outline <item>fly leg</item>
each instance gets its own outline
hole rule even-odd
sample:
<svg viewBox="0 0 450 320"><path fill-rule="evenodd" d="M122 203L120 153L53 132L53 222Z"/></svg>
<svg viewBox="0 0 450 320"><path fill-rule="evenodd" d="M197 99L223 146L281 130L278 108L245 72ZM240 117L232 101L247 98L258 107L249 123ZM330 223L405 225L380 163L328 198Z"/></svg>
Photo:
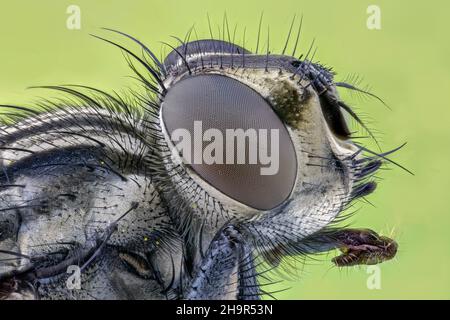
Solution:
<svg viewBox="0 0 450 320"><path fill-rule="evenodd" d="M220 230L211 243L199 267L195 270L193 279L185 296L186 299L198 300L211 299L223 300L234 299L258 299L258 289L251 250L244 242L241 234L237 228L233 225L229 225Z"/></svg>

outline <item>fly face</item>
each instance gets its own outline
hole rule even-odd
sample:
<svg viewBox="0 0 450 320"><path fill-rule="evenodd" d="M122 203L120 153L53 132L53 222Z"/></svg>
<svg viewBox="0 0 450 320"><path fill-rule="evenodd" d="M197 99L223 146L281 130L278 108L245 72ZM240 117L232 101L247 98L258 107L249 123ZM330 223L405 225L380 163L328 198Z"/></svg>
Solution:
<svg viewBox="0 0 450 320"><path fill-rule="evenodd" d="M84 86L45 87L62 91L72 97L62 103L44 103L42 110L8 105L3 108L23 111L22 115L7 114L10 125L4 125L1 136L0 209L0 297L15 298L41 297L45 298L168 299L256 299L263 295L256 272L267 264L276 265L287 255L312 254L340 248L343 254L332 261L339 266L378 263L393 258L397 249L396 243L369 230L331 228L338 214L354 199L371 193L376 185L369 179L386 158L385 154L363 157L362 153L370 151L352 143L343 111L360 120L338 96L336 85L359 91L349 84L335 83L331 71L306 59L301 60L285 55L255 54L235 44L217 40L203 40L184 43L160 62L150 50L131 36L115 31L139 44L144 49L145 58L140 57L125 47L106 39L143 65L148 74L144 74L128 61L150 95L132 92L132 100ZM73 291L68 285L67 267L77 267L81 276L81 290Z"/></svg>
<svg viewBox="0 0 450 320"><path fill-rule="evenodd" d="M270 175L263 175L261 169L265 167L261 162L225 163L184 162L183 169L185 173L183 180L173 183L174 187L194 183L200 187L191 193L180 193L186 202L193 201L198 209L195 214L201 219L212 219L219 214L213 206L208 208L207 195L219 200L222 213L227 218L260 220L272 215L277 217L290 216L286 220L298 236L307 236L324 227L333 220L349 200L355 181L354 161L359 160L358 149L348 140L349 133L338 103L339 98L330 72L322 67L309 61L300 61L291 57L279 55L255 55L236 45L220 41L204 40L188 43L176 49L166 58L165 65L169 74L164 83L167 91L163 99L160 116L165 138L173 153L172 159L180 154L180 149L175 147L174 132L181 127L194 135L195 122L201 122L203 130L213 129L221 133L222 138L227 136L227 130L241 129L245 132L262 129L269 133L276 129L278 133L271 150L276 170ZM222 161L227 157L227 143L222 143L223 148L216 147ZM258 139L248 138L256 151L260 146ZM246 155L248 161L252 145L241 150ZM197 145L203 153L208 144ZM191 153L195 153L196 146L192 143Z"/></svg>
<svg viewBox="0 0 450 320"><path fill-rule="evenodd" d="M164 62L165 77L162 82L165 91L159 114L159 122L167 152L162 159L167 172L175 172L164 181L166 196L174 204L170 210L182 223L182 233L200 235L199 240L192 236L186 241L195 275L199 265L207 264L212 274L204 278L201 271L192 282L194 288L186 294L190 298L230 298L221 288L227 282L239 283L233 288L225 287L239 298L260 296L260 289L245 291L258 286L256 280L240 284L239 277L252 278L239 272L243 265L253 265L248 261L242 261L245 251L252 262L259 259L277 265L283 256L323 252L336 248L343 250L344 255L332 261L339 266L375 263L391 259L396 254L397 244L389 238L379 237L374 246L359 246L362 250L350 250L351 239L360 238L359 244L367 243L362 235L375 232L331 228L337 216L353 199L371 194L377 184L369 179L379 167L384 156L364 157L362 151L369 151L353 143L343 113L348 113L365 127L356 114L340 99L336 87L340 85L353 90L360 90L348 84L335 84L331 71L313 62L282 55L258 55L234 44L215 40L201 40L183 44L172 51ZM268 164L251 160L252 143L255 151L261 146L255 136L244 134L250 144L231 148L223 140L229 129L247 133L251 130L278 131L277 139L263 146L262 150L278 157L273 175L263 175L262 171ZM211 261L222 254L224 259L235 259L231 266L215 265ZM208 134L206 139L195 142L198 125ZM215 285L208 281L218 269L222 277ZM239 243L236 255L230 254L232 243ZM210 154L212 148L215 154L207 161L201 161L205 153ZM231 149L233 161L222 163ZM237 161L239 151L245 155L242 162ZM238 279L226 278L227 274L238 274ZM185 130L186 136L178 133L180 129ZM180 145L187 138L189 143ZM202 248L209 246L205 254Z"/></svg>

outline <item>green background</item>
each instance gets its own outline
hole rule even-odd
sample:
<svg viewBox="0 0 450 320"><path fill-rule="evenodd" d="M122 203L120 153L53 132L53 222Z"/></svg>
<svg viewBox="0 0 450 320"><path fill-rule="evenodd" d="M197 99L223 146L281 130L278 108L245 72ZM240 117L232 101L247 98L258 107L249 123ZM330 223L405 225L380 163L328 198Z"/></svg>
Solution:
<svg viewBox="0 0 450 320"><path fill-rule="evenodd" d="M304 14L304 24L300 51L305 52L314 37L318 48L316 59L335 68L339 80L350 74L359 74L392 108L391 112L378 102L343 93L376 131L384 151L408 141L408 145L392 157L414 172L412 176L393 166L380 173L379 189L368 198L373 205L360 202L361 209L351 220L353 226L368 227L396 238L401 246L395 260L381 264L381 290L368 290L366 283L368 276L366 267L340 269L332 268L330 260L334 253L309 262L298 273L297 280L287 280L271 289L292 288L275 296L280 299L341 298L381 299L406 298L450 298L450 256L449 163L450 157L448 124L450 114L447 95L450 90L449 68L450 46L448 38L450 5L449 1L343 1L260 0L192 1L155 0L145 1L10 1L0 0L0 103L29 104L40 96L53 96L52 92L24 89L33 85L60 84L84 84L108 90L137 86L119 50L89 36L93 32L117 40L117 36L101 31L101 27L115 28L134 35L160 53L164 50L160 40L176 44L171 35L183 36L194 23L201 38L207 36L206 12L210 15L214 26L221 25L224 12L228 15L230 25L238 24L238 36L247 27L247 47L254 48L259 15L263 10L265 15L263 30L270 26L270 47L273 52L281 51L292 16ZM67 30L66 25L66 9L72 3L81 7L81 30ZM367 8L371 3L381 7L381 30L368 30L366 26Z"/></svg>

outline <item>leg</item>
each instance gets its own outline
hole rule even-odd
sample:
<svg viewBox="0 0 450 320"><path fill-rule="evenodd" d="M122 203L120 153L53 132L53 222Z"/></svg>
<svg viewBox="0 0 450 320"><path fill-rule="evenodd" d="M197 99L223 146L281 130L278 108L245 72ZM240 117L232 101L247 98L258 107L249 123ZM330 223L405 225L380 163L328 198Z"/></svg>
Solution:
<svg viewBox="0 0 450 320"><path fill-rule="evenodd" d="M185 296L186 298L195 300L200 299L257 299L259 290L256 278L251 250L243 241L240 233L235 226L229 225L220 231L211 243L199 268L195 271L193 279Z"/></svg>

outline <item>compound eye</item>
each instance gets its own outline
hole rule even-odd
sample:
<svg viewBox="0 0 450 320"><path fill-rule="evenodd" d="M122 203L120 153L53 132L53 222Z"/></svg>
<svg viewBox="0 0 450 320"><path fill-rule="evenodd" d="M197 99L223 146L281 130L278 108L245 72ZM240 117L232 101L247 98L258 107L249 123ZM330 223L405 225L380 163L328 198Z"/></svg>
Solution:
<svg viewBox="0 0 450 320"><path fill-rule="evenodd" d="M285 125L261 95L243 83L223 75L198 75L181 80L169 89L162 104L162 120L171 139L183 158L200 177L213 187L229 197L241 203L259 210L269 210L281 204L289 197L295 182L297 171L297 162L294 146Z"/></svg>

